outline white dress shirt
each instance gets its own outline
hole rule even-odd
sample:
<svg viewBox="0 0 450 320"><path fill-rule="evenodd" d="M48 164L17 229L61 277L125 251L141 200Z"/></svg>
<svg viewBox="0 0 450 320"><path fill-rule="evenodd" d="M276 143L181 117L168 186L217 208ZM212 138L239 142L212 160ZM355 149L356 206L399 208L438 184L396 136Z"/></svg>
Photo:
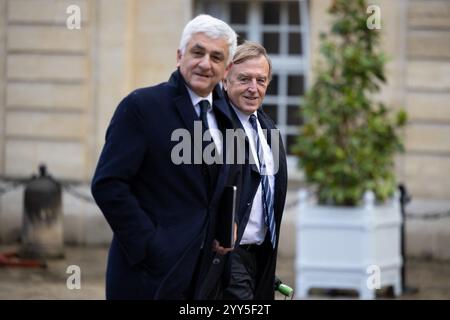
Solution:
<svg viewBox="0 0 450 320"><path fill-rule="evenodd" d="M267 228L265 224L263 207L262 204L262 186L260 182L253 201L248 222L244 231L240 244L261 244L264 240ZM250 116L243 113L238 109L232 105L232 106L243 126L249 141L250 149L252 153L254 161L259 171L259 164L255 142L254 131L252 126L249 120ZM264 159L268 173L274 173L274 161L272 152L260 125L259 120L257 122L259 140L263 149ZM273 174L269 174L269 185L273 195L274 193L274 187L275 179ZM254 113L258 120L257 112Z"/></svg>

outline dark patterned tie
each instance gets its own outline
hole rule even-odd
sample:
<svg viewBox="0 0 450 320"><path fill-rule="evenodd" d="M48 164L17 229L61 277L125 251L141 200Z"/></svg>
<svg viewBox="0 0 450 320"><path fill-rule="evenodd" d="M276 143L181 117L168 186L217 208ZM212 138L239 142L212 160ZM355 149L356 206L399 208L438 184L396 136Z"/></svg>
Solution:
<svg viewBox="0 0 450 320"><path fill-rule="evenodd" d="M208 100L202 100L198 103L200 108L200 116L202 123L203 129L203 133L209 130L209 126L207 118L207 114L209 107L210 109L210 104ZM219 170L218 163L209 164L203 163L208 168L209 178L209 191L211 194L215 186ZM211 138L212 141L203 141L203 150L209 145L215 141ZM214 148L213 155L215 156L218 151Z"/></svg>
<svg viewBox="0 0 450 320"><path fill-rule="evenodd" d="M208 129L209 131L209 126L207 118L208 109L210 108L210 104L208 100L201 100L198 104L200 108L200 118L202 122L202 132L205 133ZM214 142L211 135L211 142L210 141L203 141L203 148L206 148L212 141L213 144ZM214 150L214 152L217 152L217 150Z"/></svg>
<svg viewBox="0 0 450 320"><path fill-rule="evenodd" d="M209 129L209 127L207 119L207 112L210 105L209 101L207 100L202 100L199 102L200 112L200 117L202 121L203 127L203 131L205 131Z"/></svg>
<svg viewBox="0 0 450 320"><path fill-rule="evenodd" d="M256 116L252 113L249 120L252 126L254 133L256 147L259 163L262 189L263 193L262 201L265 219L266 224L270 233L270 237L273 248L275 248L276 240L276 229L274 211L273 204L274 206L274 198L270 188L269 180L269 176L267 174L266 165L264 159L264 155L262 146L259 138L257 126L257 120Z"/></svg>

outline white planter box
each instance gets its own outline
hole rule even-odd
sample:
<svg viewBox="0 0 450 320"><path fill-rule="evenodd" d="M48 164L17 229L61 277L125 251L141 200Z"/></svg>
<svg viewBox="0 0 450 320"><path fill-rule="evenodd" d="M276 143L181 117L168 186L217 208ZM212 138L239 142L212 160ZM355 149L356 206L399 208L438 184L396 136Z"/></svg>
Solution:
<svg viewBox="0 0 450 320"><path fill-rule="evenodd" d="M358 291L360 299L375 299L375 289L387 286L393 286L395 295L401 294L401 269L402 265L401 248L401 230L402 218L398 195L387 203L379 206L374 204L374 195L370 192L366 193L363 207L343 207L321 206L314 204L305 191L300 191L299 213L296 225L297 243L296 266L296 296L301 299L307 296L309 289L316 288L354 289Z"/></svg>

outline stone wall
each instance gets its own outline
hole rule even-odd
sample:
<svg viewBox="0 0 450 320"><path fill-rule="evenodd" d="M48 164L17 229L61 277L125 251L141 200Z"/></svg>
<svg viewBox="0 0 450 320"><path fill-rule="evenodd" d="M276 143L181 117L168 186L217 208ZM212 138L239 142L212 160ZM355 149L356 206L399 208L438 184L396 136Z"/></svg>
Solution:
<svg viewBox="0 0 450 320"><path fill-rule="evenodd" d="M406 49L405 92L405 104L410 116L410 121L406 133L406 153L404 161L405 180L410 188L412 194L426 198L450 199L450 126L450 1L442 0L423 1L415 0L409 2L407 14Z"/></svg>
<svg viewBox="0 0 450 320"><path fill-rule="evenodd" d="M53 174L62 179L89 181L104 142L105 131L114 110L122 98L134 88L151 85L167 80L176 65L176 51L183 26L191 17L190 1L100 0L91 1L83 0L1 0L0 5L0 119L2 124L0 132L0 174L15 177L29 176L41 162L45 162ZM69 5L77 5L81 10L81 28L71 30L66 27L66 20L70 15L65 11Z"/></svg>
<svg viewBox="0 0 450 320"><path fill-rule="evenodd" d="M88 179L88 159L93 151L88 148L88 141L92 131L89 125L92 116L90 85L92 74L90 55L92 49L89 42L92 23L90 18L91 8L87 1L58 1L44 0L40 1L20 0L18 1L3 1L2 20L3 45L5 49L2 61L5 69L3 83L4 96L1 107L3 111L2 149L3 153L1 172L10 176L21 177L30 175L40 162L46 162L55 174L61 177L73 179ZM66 26L66 8L71 4L79 5L82 13L82 28L78 30L69 30Z"/></svg>

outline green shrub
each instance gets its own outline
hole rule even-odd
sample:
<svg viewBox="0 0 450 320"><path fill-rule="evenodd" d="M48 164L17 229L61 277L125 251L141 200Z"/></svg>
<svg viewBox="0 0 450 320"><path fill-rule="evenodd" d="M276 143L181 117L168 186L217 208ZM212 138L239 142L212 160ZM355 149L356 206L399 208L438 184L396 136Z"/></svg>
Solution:
<svg viewBox="0 0 450 320"><path fill-rule="evenodd" d="M335 0L329 10L334 19L329 35L321 34L321 52L324 61L317 71L315 82L305 97L305 102L300 111L305 122L300 132L293 152L299 157L299 165L304 171L307 182L316 186L319 203L327 203L337 205L358 205L365 190L372 190L380 202L392 195L396 188L394 172L394 157L396 152L404 150L397 130L407 122L407 114L401 110L393 117L383 103L375 102L373 97L380 89L380 85L385 82L384 66L386 61L385 55L377 49L380 37L380 30L370 30L365 23L369 15L365 12L367 7L365 0Z"/></svg>

